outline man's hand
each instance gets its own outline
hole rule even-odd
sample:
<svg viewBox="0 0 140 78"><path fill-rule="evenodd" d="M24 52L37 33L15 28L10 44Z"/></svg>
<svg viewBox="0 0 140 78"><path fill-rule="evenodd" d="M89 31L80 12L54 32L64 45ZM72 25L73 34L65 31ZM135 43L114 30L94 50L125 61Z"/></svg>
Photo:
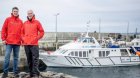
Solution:
<svg viewBox="0 0 140 78"><path fill-rule="evenodd" d="M31 40L31 44L33 44L37 42L38 40L37 36L32 42Z"/></svg>
<svg viewBox="0 0 140 78"><path fill-rule="evenodd" d="M2 41L3 44L6 44L6 41Z"/></svg>

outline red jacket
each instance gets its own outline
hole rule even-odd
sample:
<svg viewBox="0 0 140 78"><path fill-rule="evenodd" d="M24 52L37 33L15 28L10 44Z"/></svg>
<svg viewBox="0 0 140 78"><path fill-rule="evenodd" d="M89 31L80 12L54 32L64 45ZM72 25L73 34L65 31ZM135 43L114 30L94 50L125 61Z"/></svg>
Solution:
<svg viewBox="0 0 140 78"><path fill-rule="evenodd" d="M28 20L24 22L22 29L22 37L23 45L38 45L38 40L42 38L44 34L44 31L41 24L37 19L36 21L34 17L31 21Z"/></svg>
<svg viewBox="0 0 140 78"><path fill-rule="evenodd" d="M11 14L11 17L6 18L6 19L3 25L1 32L1 39L4 41L6 41L6 44L11 44L20 45L21 43L21 29L23 24L21 20L20 21L19 17L16 17Z"/></svg>

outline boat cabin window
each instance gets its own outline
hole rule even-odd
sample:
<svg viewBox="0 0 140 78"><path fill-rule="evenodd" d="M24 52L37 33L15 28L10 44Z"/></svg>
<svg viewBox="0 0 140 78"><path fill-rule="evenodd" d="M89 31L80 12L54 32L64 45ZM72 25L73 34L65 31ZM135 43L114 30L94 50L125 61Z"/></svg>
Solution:
<svg viewBox="0 0 140 78"><path fill-rule="evenodd" d="M80 57L88 57L88 51L72 51L72 52L67 55L73 56Z"/></svg>
<svg viewBox="0 0 140 78"><path fill-rule="evenodd" d="M86 43L88 42L86 38L83 42Z"/></svg>
<svg viewBox="0 0 140 78"><path fill-rule="evenodd" d="M82 57L82 51L79 52L79 57Z"/></svg>
<svg viewBox="0 0 140 78"><path fill-rule="evenodd" d="M100 50L99 53L99 57L102 57L102 54Z"/></svg>
<svg viewBox="0 0 140 78"><path fill-rule="evenodd" d="M87 56L87 52L85 51L83 51L83 57L86 57Z"/></svg>
<svg viewBox="0 0 140 78"><path fill-rule="evenodd" d="M78 52L76 50L75 52L75 56L78 56Z"/></svg>
<svg viewBox="0 0 140 78"><path fill-rule="evenodd" d="M60 53L64 54L65 53L69 50L60 50Z"/></svg>
<svg viewBox="0 0 140 78"><path fill-rule="evenodd" d="M140 45L138 44L140 43L136 42L136 46Z"/></svg>
<svg viewBox="0 0 140 78"><path fill-rule="evenodd" d="M103 55L104 57L105 55L105 51L102 51Z"/></svg>
<svg viewBox="0 0 140 78"><path fill-rule="evenodd" d="M107 57L110 53L110 51L106 51L106 55Z"/></svg>
<svg viewBox="0 0 140 78"><path fill-rule="evenodd" d="M134 43L131 44L134 46Z"/></svg>
<svg viewBox="0 0 140 78"><path fill-rule="evenodd" d="M86 42L89 43L95 43L93 39L94 38L85 38Z"/></svg>
<svg viewBox="0 0 140 78"><path fill-rule="evenodd" d="M91 50L89 50L89 53L91 53Z"/></svg>
<svg viewBox="0 0 140 78"><path fill-rule="evenodd" d="M89 43L95 43L93 38L82 38L78 39L78 42Z"/></svg>
<svg viewBox="0 0 140 78"><path fill-rule="evenodd" d="M71 55L74 56L74 52L71 52Z"/></svg>
<svg viewBox="0 0 140 78"><path fill-rule="evenodd" d="M128 56L128 53L126 49L120 49L121 55L122 56Z"/></svg>
<svg viewBox="0 0 140 78"><path fill-rule="evenodd" d="M99 57L107 57L110 53L110 51L99 51Z"/></svg>

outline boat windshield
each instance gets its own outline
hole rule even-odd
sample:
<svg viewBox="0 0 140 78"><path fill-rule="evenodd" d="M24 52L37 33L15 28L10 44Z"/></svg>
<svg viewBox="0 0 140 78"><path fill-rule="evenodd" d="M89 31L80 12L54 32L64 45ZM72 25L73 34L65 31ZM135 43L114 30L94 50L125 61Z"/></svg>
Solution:
<svg viewBox="0 0 140 78"><path fill-rule="evenodd" d="M89 43L95 43L93 38L80 38L76 41L78 42Z"/></svg>
<svg viewBox="0 0 140 78"><path fill-rule="evenodd" d="M121 55L122 56L128 56L129 55L127 50L125 49L120 49Z"/></svg>

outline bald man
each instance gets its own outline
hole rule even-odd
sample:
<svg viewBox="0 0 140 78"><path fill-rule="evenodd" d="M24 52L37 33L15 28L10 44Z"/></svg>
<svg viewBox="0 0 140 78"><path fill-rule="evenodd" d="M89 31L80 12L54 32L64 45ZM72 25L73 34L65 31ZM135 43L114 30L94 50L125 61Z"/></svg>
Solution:
<svg viewBox="0 0 140 78"><path fill-rule="evenodd" d="M38 40L42 38L44 34L44 31L41 24L38 20L35 19L35 15L33 11L31 10L30 9L27 13L27 21L25 21L22 28L22 33L21 31L22 35L22 44L24 45L25 51L27 58L28 65L29 67L30 77L39 78L39 74L40 74L38 69L39 59L39 53Z"/></svg>

